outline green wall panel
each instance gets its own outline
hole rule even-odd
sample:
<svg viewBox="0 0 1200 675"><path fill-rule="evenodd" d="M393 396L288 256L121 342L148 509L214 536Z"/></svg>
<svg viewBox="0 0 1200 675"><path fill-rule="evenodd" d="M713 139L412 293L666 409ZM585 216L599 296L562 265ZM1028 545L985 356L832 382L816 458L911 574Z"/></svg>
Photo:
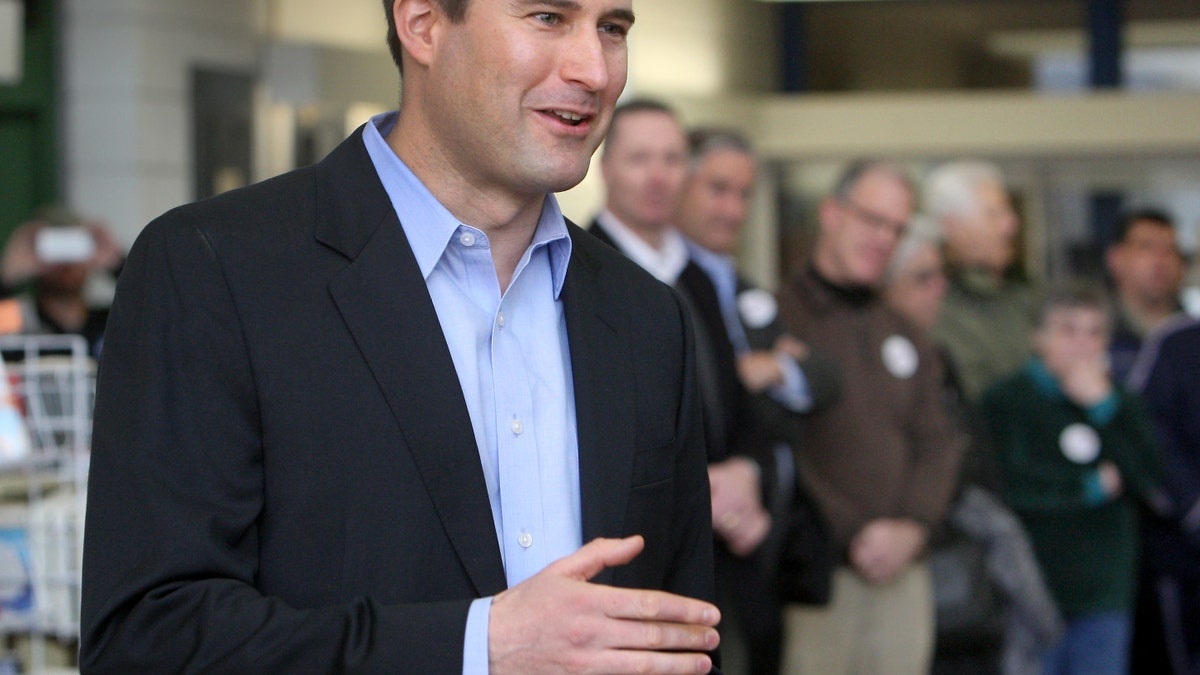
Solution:
<svg viewBox="0 0 1200 675"><path fill-rule="evenodd" d="M14 227L28 218L36 207L59 200L58 162L59 154L57 118L57 70L58 8L55 0L25 0L24 67L22 80L14 86L0 86L0 239L5 239Z"/></svg>

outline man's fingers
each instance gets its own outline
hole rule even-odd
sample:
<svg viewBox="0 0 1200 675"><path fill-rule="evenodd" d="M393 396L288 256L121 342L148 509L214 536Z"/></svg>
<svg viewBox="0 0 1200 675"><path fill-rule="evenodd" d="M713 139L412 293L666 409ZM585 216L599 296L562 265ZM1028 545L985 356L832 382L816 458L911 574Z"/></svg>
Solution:
<svg viewBox="0 0 1200 675"><path fill-rule="evenodd" d="M600 600L603 611L609 618L651 622L661 622L709 627L714 627L720 622L720 612L714 605L703 601L660 591L607 587L603 587L604 597Z"/></svg>
<svg viewBox="0 0 1200 675"><path fill-rule="evenodd" d="M719 635L714 627L704 625L667 622L617 619L610 621L603 643L605 647L618 649L629 650L704 653L716 649L720 641Z"/></svg>
<svg viewBox="0 0 1200 675"><path fill-rule="evenodd" d="M721 619L718 609L710 603L661 591L621 588L591 583L587 581L604 568L628 563L644 549L644 540L639 535L622 539L597 539L547 567L538 574L496 596L492 601L489 630L489 659L498 666L493 672L552 672L567 671L613 673L707 673L712 664L705 653L716 648L720 640L715 627Z"/></svg>
<svg viewBox="0 0 1200 675"><path fill-rule="evenodd" d="M639 534L621 539L598 538L582 546L578 551L551 564L547 569L575 579L585 581L589 580L605 568L623 565L633 560L644 549L644 540Z"/></svg>
<svg viewBox="0 0 1200 675"><path fill-rule="evenodd" d="M599 672L614 673L658 673L664 675L705 675L712 670L712 660L706 654L620 650L613 650L605 653L597 664Z"/></svg>

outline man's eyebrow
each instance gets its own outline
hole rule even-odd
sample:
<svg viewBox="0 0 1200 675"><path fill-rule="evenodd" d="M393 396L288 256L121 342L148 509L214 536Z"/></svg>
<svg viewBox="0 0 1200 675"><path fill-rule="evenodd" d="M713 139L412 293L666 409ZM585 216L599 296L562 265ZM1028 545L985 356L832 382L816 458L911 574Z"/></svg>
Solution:
<svg viewBox="0 0 1200 675"><path fill-rule="evenodd" d="M576 10L581 9L580 3L576 0L518 0L518 4L525 5L543 5L565 10Z"/></svg>
<svg viewBox="0 0 1200 675"><path fill-rule="evenodd" d="M635 17L632 10L622 8L620 9L615 9L605 13L604 18L609 19L616 19L624 21L632 25L635 21Z"/></svg>
<svg viewBox="0 0 1200 675"><path fill-rule="evenodd" d="M563 10L578 10L582 8L581 4L576 0L518 0L519 4L526 5L541 5L548 6ZM608 19L615 19L624 21L630 24L634 24L635 18L633 10L622 8L617 8L604 13L603 18Z"/></svg>

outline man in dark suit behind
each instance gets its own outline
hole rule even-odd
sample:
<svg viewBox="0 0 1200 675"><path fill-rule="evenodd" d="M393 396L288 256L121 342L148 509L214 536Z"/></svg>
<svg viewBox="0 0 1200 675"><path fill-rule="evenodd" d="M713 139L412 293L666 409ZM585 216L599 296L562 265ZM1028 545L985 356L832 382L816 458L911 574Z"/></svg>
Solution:
<svg viewBox="0 0 1200 675"><path fill-rule="evenodd" d="M793 501L798 489L789 445L798 441L804 413L829 403L837 394L837 365L812 354L805 344L782 331L774 296L743 278L738 271L736 257L742 231L749 219L758 163L748 141L734 130L709 128L692 130L688 135L690 171L672 222L685 239L691 261L704 272L714 291L714 310L705 315L705 322L729 344L730 374L740 386L735 418L734 452L758 457L763 469L762 501L771 516L771 533L753 549L727 546L732 555L718 555L718 601L726 618L732 618L745 640L749 675L776 675L781 670L782 624L780 590L775 582L781 550L799 504ZM719 535L739 524L718 497L728 489L710 467L710 480L714 498L714 523Z"/></svg>
<svg viewBox="0 0 1200 675"><path fill-rule="evenodd" d="M674 110L654 99L637 99L618 106L602 154L601 167L606 186L606 204L588 230L679 291L693 317L708 452L713 521L717 536L716 560L719 604L725 617L737 620L720 626L735 655L744 654L749 674L778 672L780 630L773 590L758 563L757 552L771 531L773 517L764 507L762 486L774 484L776 473L771 439L760 431L757 416L750 413L750 394L739 380L737 357L729 336L717 291L708 273L697 263L684 238L672 223L689 177L689 144ZM729 643L731 634L742 638Z"/></svg>
<svg viewBox="0 0 1200 675"><path fill-rule="evenodd" d="M171 211L149 225L131 251L114 303L99 376L86 531L80 661L83 673L372 673L709 672L716 643L709 499L691 332L678 296L562 218L552 194L578 183L606 128L626 74L626 34L634 20L629 0L583 0L533 5L484 0L385 0L393 56L403 71L401 111L373 118L322 162L271 181Z"/></svg>

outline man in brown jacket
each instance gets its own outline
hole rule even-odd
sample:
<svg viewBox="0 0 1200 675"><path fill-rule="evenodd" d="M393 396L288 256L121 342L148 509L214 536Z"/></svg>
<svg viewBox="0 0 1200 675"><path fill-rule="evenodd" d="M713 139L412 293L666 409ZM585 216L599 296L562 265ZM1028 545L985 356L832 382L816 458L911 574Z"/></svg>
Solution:
<svg viewBox="0 0 1200 675"><path fill-rule="evenodd" d="M824 607L790 606L786 613L785 673L857 673L911 675L928 672L932 650L934 618L931 584L922 557L929 532L943 518L965 440L948 419L939 398L942 367L932 346L920 331L884 305L876 289L915 204L912 187L899 169L884 162L860 162L850 166L819 210L820 232L813 256L781 293L781 314L790 333L841 363L844 386L840 401L810 416L807 442L797 449L798 470L827 518L834 547L842 558L833 578L832 601Z"/></svg>

